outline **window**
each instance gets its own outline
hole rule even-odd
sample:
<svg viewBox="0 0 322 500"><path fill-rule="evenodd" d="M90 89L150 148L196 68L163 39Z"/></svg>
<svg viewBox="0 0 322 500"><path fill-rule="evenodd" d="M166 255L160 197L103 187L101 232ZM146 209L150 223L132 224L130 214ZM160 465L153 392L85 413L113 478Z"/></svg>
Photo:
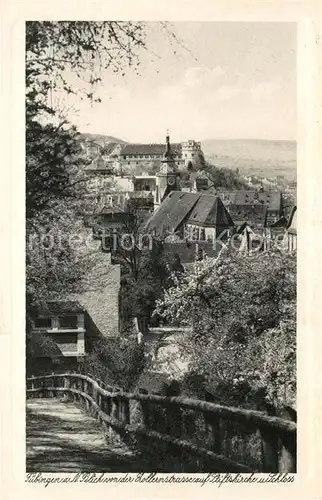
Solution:
<svg viewBox="0 0 322 500"><path fill-rule="evenodd" d="M211 242L213 239L214 235L213 231L207 231L207 236L206 240L209 242Z"/></svg>
<svg viewBox="0 0 322 500"><path fill-rule="evenodd" d="M35 327L38 328L51 328L51 318L47 317L42 317L44 318L39 317L35 319Z"/></svg>
<svg viewBox="0 0 322 500"><path fill-rule="evenodd" d="M78 326L78 319L76 315L71 315L67 316L64 316L59 318L59 324L60 328L69 328L67 329L73 328L77 328Z"/></svg>
<svg viewBox="0 0 322 500"><path fill-rule="evenodd" d="M50 338L54 341L61 352L62 354L67 353L72 353L77 354L78 347L77 344L77 333L67 333L63 334L59 333L60 334L50 334Z"/></svg>
<svg viewBox="0 0 322 500"><path fill-rule="evenodd" d="M66 344L76 344L77 346L77 332L75 333L66 333L62 335L63 334L50 334L49 336L53 341L59 345Z"/></svg>

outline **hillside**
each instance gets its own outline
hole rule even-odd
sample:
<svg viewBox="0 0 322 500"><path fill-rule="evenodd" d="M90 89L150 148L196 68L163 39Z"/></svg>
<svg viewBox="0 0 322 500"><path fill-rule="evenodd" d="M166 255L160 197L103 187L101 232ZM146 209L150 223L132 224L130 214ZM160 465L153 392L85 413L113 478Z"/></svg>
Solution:
<svg viewBox="0 0 322 500"><path fill-rule="evenodd" d="M202 141L202 146L205 156L208 161L216 166L235 170L239 168L240 173L246 175L258 175L264 177L274 177L278 175L284 175L286 180L292 181L296 180L296 141L290 141L251 140L242 139L228 140L212 139Z"/></svg>
<svg viewBox="0 0 322 500"><path fill-rule="evenodd" d="M99 145L103 146L104 145L108 143L114 142L117 143L125 143L125 141L121 139L115 137L102 134L81 133L80 135L83 140L87 139L92 141Z"/></svg>

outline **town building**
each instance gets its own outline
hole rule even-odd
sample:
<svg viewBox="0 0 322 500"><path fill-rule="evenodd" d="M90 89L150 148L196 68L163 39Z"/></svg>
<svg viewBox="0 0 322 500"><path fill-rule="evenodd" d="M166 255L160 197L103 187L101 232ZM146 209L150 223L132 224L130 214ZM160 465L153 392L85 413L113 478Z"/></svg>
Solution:
<svg viewBox="0 0 322 500"><path fill-rule="evenodd" d="M80 285L78 293L68 294L60 300L49 300L43 308L39 308L33 312L32 327L32 334L42 334L44 338L48 338L55 347L48 355L40 348L33 367L36 372L43 365L47 367L52 363L52 369L74 369L83 361L85 356L90 353L96 341L103 337L108 338L112 341L120 335L119 307L120 275L120 265L113 265L111 261L111 255L97 252L96 259L93 263L91 270Z"/></svg>
<svg viewBox="0 0 322 500"><path fill-rule="evenodd" d="M164 158L164 151L166 147L166 144L162 144L127 144L122 147L119 154L120 165L127 166L138 166L141 164L157 164ZM182 143L173 143L172 146L173 157L177 167L186 167L191 162L193 165L198 160L198 156L202 154L201 143L194 140L190 140Z"/></svg>
<svg viewBox="0 0 322 500"><path fill-rule="evenodd" d="M283 204L282 193L278 191L267 191L257 190L253 191L249 190L239 190L235 191L229 191L220 193L223 202L237 226L241 225L246 221L253 230L262 230L275 222L283 216Z"/></svg>
<svg viewBox="0 0 322 500"><path fill-rule="evenodd" d="M142 175L114 176L110 180L110 190L104 191L103 189L97 193L97 202L99 207L106 206L116 206L128 212L127 206L130 204L133 208L141 209L143 220L151 208L151 200L153 200L153 209L156 210L160 205L165 197L172 191L181 189L181 180L183 173L178 169L169 136L166 136L166 146L160 161L160 168L156 175Z"/></svg>
<svg viewBox="0 0 322 500"><path fill-rule="evenodd" d="M166 144L158 143L150 143L146 144L138 143L127 143L104 140L104 136L95 136L92 138L82 136L80 142L82 151L91 159L91 163L86 169L87 173L95 175L99 174L103 175L112 172L120 174L139 172L142 168L145 170L158 170L166 148ZM194 140L189 140L184 142L172 144L172 151L176 166L182 169L188 166L189 164L196 165L203 155L201 145L201 143Z"/></svg>
<svg viewBox="0 0 322 500"><path fill-rule="evenodd" d="M110 193L103 198L107 200L107 204L102 207L99 204L94 214L92 214L90 224L92 228L94 239L98 239L102 240L103 250L108 251L112 248L114 235L123 233L136 232L139 227L149 218L154 211L154 199L152 193L148 191L135 191L123 193Z"/></svg>
<svg viewBox="0 0 322 500"><path fill-rule="evenodd" d="M297 250L297 207L295 206L292 211L290 215L286 229L285 235L283 241L283 247L288 250L286 251L293 252Z"/></svg>
<svg viewBox="0 0 322 500"><path fill-rule="evenodd" d="M221 234L226 232L227 236L233 229L235 225L229 213L218 196L206 193L190 193L179 191L174 191L169 193L162 203L160 207L151 217L144 226L145 231L151 233L155 237L166 241L178 239L192 241L207 241L212 242L219 238Z"/></svg>
<svg viewBox="0 0 322 500"><path fill-rule="evenodd" d="M49 337L54 341L58 349L55 356L76 357L78 360L85 356L85 318L87 315L86 310L76 301L52 301L47 303L45 307L36 311L32 322L32 328L34 333L40 333ZM89 341L87 336L86 342Z"/></svg>

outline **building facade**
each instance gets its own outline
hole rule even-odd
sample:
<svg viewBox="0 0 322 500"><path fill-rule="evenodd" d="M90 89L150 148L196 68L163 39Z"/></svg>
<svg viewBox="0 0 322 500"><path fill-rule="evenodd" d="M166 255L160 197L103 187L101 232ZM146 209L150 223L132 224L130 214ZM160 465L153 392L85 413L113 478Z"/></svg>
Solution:
<svg viewBox="0 0 322 500"><path fill-rule="evenodd" d="M291 253L296 251L297 249L297 207L294 207L291 213L287 226L283 241L283 246L287 251Z"/></svg>
<svg viewBox="0 0 322 500"><path fill-rule="evenodd" d="M164 152L166 148L166 144L162 143L119 143L113 142L101 144L87 138L80 142L82 150L88 157L92 159L91 163L87 168L88 173L97 174L104 174L113 171L117 173L126 173L135 172L137 168L144 166L149 169L157 169L164 156ZM189 141L178 143L173 143L171 147L176 166L181 168L187 167L189 163L193 164L197 162L200 155L202 155L201 143L194 140L187 140Z"/></svg>
<svg viewBox="0 0 322 500"><path fill-rule="evenodd" d="M67 301L65 302L48 302L46 310L39 310L33 318L32 325L33 332L44 335L54 342L57 347L57 351L54 357L76 358L79 362L85 355L85 336L86 332L85 325L85 319L86 311L77 301Z"/></svg>

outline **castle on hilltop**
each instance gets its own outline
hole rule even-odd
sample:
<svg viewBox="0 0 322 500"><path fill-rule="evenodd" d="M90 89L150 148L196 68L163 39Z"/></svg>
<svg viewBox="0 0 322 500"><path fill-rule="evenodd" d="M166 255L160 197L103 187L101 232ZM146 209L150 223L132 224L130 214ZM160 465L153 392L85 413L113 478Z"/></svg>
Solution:
<svg viewBox="0 0 322 500"><path fill-rule="evenodd" d="M84 151L92 158L92 162L88 170L94 170L97 172L112 171L115 173L132 173L143 168L146 170L153 169L158 170L162 163L166 147L166 143L151 143L147 144L139 143L125 143L109 142L105 144L99 144L89 139L85 139L81 144ZM174 160L177 167L183 169L189 166L198 167L203 159L203 153L201 147L201 143L194 140L187 140L189 141L178 143L171 143L171 147Z"/></svg>
<svg viewBox="0 0 322 500"><path fill-rule="evenodd" d="M154 161L161 161L164 155L164 152L166 148L166 144L126 144L121 148L119 161L125 165L138 165L143 162ZM172 143L171 146L173 155L175 162L178 167L182 166L183 167L188 166L189 162L193 164L198 160L198 156L202 154L201 143L194 140L188 140L187 142L177 143Z"/></svg>

